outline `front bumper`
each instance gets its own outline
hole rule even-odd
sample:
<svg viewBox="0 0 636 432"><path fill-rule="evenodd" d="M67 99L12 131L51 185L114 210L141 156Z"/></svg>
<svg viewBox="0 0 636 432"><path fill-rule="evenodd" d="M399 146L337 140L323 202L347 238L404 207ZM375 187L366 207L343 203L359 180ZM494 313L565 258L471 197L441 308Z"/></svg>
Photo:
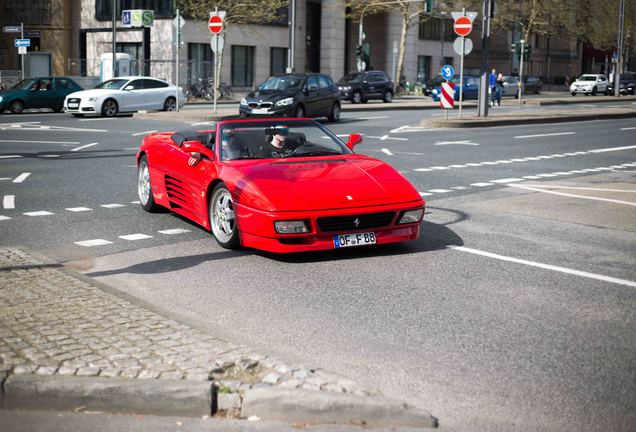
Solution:
<svg viewBox="0 0 636 432"><path fill-rule="evenodd" d="M287 106L279 107L274 106L266 109L260 108L253 109L248 106L241 105L239 108L239 113L241 117L255 117L259 116L268 117L286 117L290 116L294 113L296 108L296 104L292 104Z"/></svg>
<svg viewBox="0 0 636 432"><path fill-rule="evenodd" d="M418 209L424 207L424 203L418 201L393 205L353 208L324 211L268 212L255 209L235 203L235 209L241 237L241 242L243 246L276 253L289 253L336 249L333 237L337 235L373 232L376 238L376 245L393 243L414 240L419 237L421 221L405 224L396 224L403 211ZM359 229L339 229L322 231L318 222L320 218L348 217L352 215L367 215L385 212L395 212L390 221L387 225L376 227L366 227ZM278 220L304 220L309 227L309 232L301 234L280 234L275 231L273 222Z"/></svg>
<svg viewBox="0 0 636 432"><path fill-rule="evenodd" d="M97 100L93 101L89 101L88 99L71 98L73 99L66 99L63 108L65 112L70 113L93 114L98 113L100 108L99 108Z"/></svg>
<svg viewBox="0 0 636 432"><path fill-rule="evenodd" d="M592 92L593 87L581 86L571 86L570 88L570 92L573 93L578 93L591 94Z"/></svg>

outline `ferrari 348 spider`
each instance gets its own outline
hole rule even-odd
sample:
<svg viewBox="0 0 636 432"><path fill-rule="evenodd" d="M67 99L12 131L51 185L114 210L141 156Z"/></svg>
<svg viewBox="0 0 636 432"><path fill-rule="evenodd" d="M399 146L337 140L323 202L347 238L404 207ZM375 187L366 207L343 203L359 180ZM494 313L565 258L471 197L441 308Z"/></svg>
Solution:
<svg viewBox="0 0 636 432"><path fill-rule="evenodd" d="M420 195L404 177L383 161L353 152L354 146L363 140L360 134L351 134L346 145L333 133L313 119L283 119L233 120L217 122L211 130L155 133L145 136L137 155L138 173L137 189L143 210L152 211L162 206L182 215L211 231L219 244L225 248L249 247L277 253L310 251L399 242L418 238L425 205Z"/></svg>

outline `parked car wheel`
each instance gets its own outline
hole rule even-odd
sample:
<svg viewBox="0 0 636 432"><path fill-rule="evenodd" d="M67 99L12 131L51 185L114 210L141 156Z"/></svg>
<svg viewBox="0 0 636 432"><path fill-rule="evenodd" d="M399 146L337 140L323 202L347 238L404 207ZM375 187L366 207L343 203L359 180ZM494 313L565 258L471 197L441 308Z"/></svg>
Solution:
<svg viewBox="0 0 636 432"><path fill-rule="evenodd" d="M355 104L361 103L362 101L362 97L361 92L357 91L355 91L352 95L351 102Z"/></svg>
<svg viewBox="0 0 636 432"><path fill-rule="evenodd" d="M163 110L166 111L176 111L176 99L173 97L168 97L164 103L164 107Z"/></svg>
<svg viewBox="0 0 636 432"><path fill-rule="evenodd" d="M591 94L593 96L597 95L597 91L598 91L596 86L594 87L593 88Z"/></svg>
<svg viewBox="0 0 636 432"><path fill-rule="evenodd" d="M304 107L302 105L298 105L295 112L295 117L299 118L303 118L305 115Z"/></svg>
<svg viewBox="0 0 636 432"><path fill-rule="evenodd" d="M392 92L390 90L386 90L383 97L383 101L386 103L388 103L392 102L393 98Z"/></svg>
<svg viewBox="0 0 636 432"><path fill-rule="evenodd" d="M216 240L221 247L228 249L238 249L240 245L239 232L237 224L231 195L227 188L223 183L219 183L215 187L211 196L209 204L209 219L211 230Z"/></svg>
<svg viewBox="0 0 636 432"><path fill-rule="evenodd" d="M331 112L329 116L328 115L328 120L331 122L336 122L339 120L340 116L340 107L338 103L334 103L331 109Z"/></svg>
<svg viewBox="0 0 636 432"><path fill-rule="evenodd" d="M572 97L573 96L576 96L576 92L571 92Z"/></svg>
<svg viewBox="0 0 636 432"><path fill-rule="evenodd" d="M147 157L145 155L140 158L138 169L138 181L137 186L140 203L143 209L148 212L155 212L159 207L155 202L153 197Z"/></svg>
<svg viewBox="0 0 636 432"><path fill-rule="evenodd" d="M9 108L11 113L15 114L19 114L23 112L24 108L24 103L20 100L16 100L11 103Z"/></svg>
<svg viewBox="0 0 636 432"><path fill-rule="evenodd" d="M116 101L113 99L108 99L103 103L102 110L102 116L109 117L113 117L117 114L118 110L118 106Z"/></svg>

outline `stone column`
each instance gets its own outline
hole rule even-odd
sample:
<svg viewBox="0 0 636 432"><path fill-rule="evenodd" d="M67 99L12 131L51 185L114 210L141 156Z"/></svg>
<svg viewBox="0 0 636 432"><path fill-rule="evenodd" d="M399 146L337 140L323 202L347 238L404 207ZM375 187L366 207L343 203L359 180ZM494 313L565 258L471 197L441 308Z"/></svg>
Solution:
<svg viewBox="0 0 636 432"><path fill-rule="evenodd" d="M322 0L321 39L321 57L320 62L321 68L321 72L330 75L334 80L338 80L344 75L345 67L345 6L344 0Z"/></svg>

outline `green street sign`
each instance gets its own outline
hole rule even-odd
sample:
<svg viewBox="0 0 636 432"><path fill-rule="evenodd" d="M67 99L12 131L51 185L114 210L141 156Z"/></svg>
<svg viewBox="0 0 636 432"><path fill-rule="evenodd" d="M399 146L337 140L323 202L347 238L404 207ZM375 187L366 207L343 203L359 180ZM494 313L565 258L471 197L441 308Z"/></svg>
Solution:
<svg viewBox="0 0 636 432"><path fill-rule="evenodd" d="M136 9L132 10L122 10L122 25L125 27L152 27L154 22L154 10L147 10Z"/></svg>

